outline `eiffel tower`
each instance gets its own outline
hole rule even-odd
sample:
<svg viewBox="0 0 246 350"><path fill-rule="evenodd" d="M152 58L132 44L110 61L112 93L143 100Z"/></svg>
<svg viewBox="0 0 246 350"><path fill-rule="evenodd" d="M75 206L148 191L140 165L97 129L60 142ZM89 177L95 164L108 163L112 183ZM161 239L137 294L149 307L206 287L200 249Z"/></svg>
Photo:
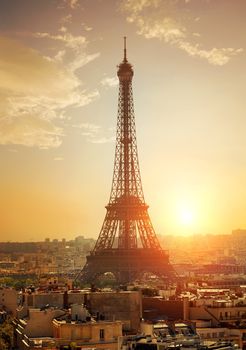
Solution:
<svg viewBox="0 0 246 350"><path fill-rule="evenodd" d="M94 283L99 276L109 272L113 273L118 283L128 283L140 278L146 273L154 274L162 278L169 278L174 275L174 271L169 262L169 258L167 252L162 249L154 230L148 212L148 206L145 202L141 181L137 148L135 122L132 90L133 66L127 61L126 42L126 37L124 37L124 57L122 62L118 67L117 73L119 80L118 115L117 120L116 143L113 177L111 192L109 202L106 208L107 212L98 238L94 248L86 258L86 264L79 274L76 279L80 279L83 283ZM139 246L137 242L142 242Z"/></svg>

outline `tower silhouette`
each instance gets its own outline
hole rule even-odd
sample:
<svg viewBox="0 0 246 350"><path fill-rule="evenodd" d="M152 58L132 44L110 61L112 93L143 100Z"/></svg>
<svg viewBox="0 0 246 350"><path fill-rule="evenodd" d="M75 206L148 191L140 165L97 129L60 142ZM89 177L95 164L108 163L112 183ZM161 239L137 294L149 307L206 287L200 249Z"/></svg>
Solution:
<svg viewBox="0 0 246 350"><path fill-rule="evenodd" d="M95 281L97 277L107 272L112 272L119 283L126 283L142 277L144 273L151 273L163 277L169 277L173 275L173 269L169 262L168 254L161 247L151 222L148 212L148 205L145 203L140 174L137 148L135 122L132 90L133 66L127 61L126 44L126 37L124 37L124 57L122 62L118 67L117 73L119 80L118 115L117 120L116 143L113 177L111 192L109 202L106 208L107 212L97 241L93 250L86 258L86 264L77 277L84 282L91 283Z"/></svg>

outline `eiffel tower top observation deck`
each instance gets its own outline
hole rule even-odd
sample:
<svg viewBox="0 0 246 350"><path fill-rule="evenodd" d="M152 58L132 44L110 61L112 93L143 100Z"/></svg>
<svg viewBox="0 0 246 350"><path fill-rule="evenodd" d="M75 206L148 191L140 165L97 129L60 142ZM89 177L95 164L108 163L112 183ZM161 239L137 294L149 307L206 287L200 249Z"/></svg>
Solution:
<svg viewBox="0 0 246 350"><path fill-rule="evenodd" d="M168 255L161 247L151 222L148 212L148 205L145 203L141 180L138 157L134 111L132 88L133 68L127 59L126 44L126 38L124 38L124 55L123 60L118 67L119 89L115 157L111 192L106 214L101 230L93 251L87 258L87 262L81 273L82 280L86 281L90 281L94 280L95 276L107 272L113 272L120 282L127 282L132 280L140 274L144 272L150 272L162 276L170 275L172 268L169 262Z"/></svg>

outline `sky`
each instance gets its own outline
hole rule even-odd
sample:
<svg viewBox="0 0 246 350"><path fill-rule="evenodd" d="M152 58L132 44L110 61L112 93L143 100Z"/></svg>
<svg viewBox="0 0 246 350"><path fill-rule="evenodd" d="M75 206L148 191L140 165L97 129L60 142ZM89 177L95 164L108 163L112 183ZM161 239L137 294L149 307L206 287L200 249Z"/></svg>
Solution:
<svg viewBox="0 0 246 350"><path fill-rule="evenodd" d="M246 40L246 0L15 0L0 0L0 241L39 241L47 237L72 239L79 235L97 238L105 215L112 181L118 96L117 66L123 59L123 36L127 36L127 56L134 69L133 90L140 167L145 198L150 207L149 212L157 235L200 234L229 234L233 228L246 228L246 118L245 114L246 62L245 58Z"/></svg>

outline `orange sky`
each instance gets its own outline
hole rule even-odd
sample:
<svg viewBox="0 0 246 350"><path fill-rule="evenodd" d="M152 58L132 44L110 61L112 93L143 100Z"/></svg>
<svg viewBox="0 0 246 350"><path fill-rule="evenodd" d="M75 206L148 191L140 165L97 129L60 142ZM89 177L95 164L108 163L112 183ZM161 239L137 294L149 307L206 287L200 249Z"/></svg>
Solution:
<svg viewBox="0 0 246 350"><path fill-rule="evenodd" d="M134 68L133 86L140 166L146 202L150 205L150 214L157 234L229 233L233 228L246 228L246 122L245 113L246 69L245 50L246 24L245 20L246 2L242 0L101 0L7 1L0 1L0 215L0 241L42 240L46 237L71 239L80 234L97 239L104 216L112 179L118 89L115 66L122 60L122 36L128 36L128 57Z"/></svg>

